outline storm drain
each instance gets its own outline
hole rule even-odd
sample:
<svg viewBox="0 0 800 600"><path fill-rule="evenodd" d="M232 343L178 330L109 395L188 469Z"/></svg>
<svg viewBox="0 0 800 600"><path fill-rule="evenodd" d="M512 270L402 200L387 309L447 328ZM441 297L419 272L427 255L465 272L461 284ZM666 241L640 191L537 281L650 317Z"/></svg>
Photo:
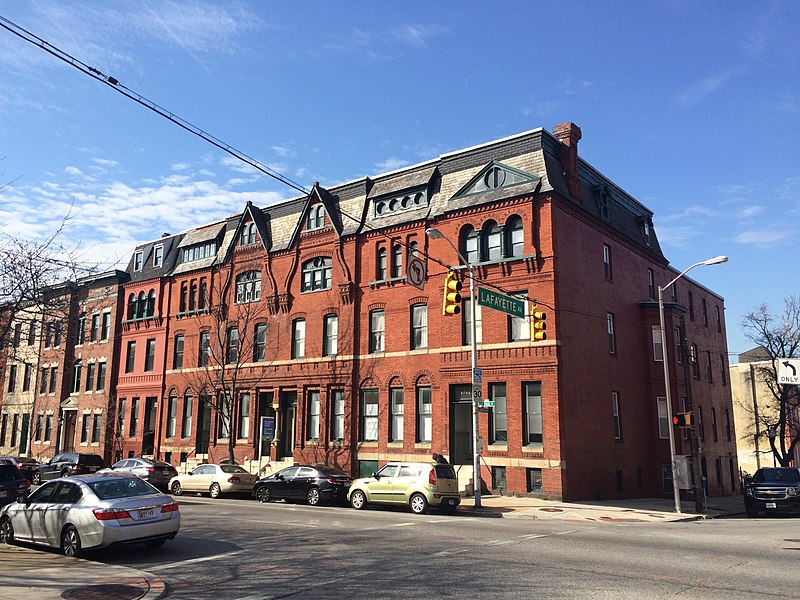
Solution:
<svg viewBox="0 0 800 600"><path fill-rule="evenodd" d="M144 594L142 588L134 586L117 584L100 584L79 587L66 590L60 596L66 600L133 600L141 597Z"/></svg>

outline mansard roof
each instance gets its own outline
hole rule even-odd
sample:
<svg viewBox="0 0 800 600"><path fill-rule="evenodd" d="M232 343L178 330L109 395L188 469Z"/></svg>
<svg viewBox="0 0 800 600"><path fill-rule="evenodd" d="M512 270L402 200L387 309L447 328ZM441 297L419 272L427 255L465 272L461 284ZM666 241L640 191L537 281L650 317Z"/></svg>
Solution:
<svg viewBox="0 0 800 600"><path fill-rule="evenodd" d="M170 235L165 233L161 238L140 245L136 247L130 259L126 270L130 278L129 282L133 283L161 277L171 272L176 262L178 253L174 250L180 245L183 234ZM162 265L154 266L153 257L154 249L158 246L163 246ZM134 271L134 261L138 252L142 252L142 269Z"/></svg>
<svg viewBox="0 0 800 600"><path fill-rule="evenodd" d="M268 252L280 252L292 248L304 227L309 208L316 202L323 203L332 228L341 237L434 220L459 212L502 200L531 197L535 194L552 193L570 202L573 210L586 212L657 257L664 259L652 225L653 213L579 156L577 165L581 199L571 197L566 177L567 169L561 158L566 147L552 134L541 128L532 130L442 155L435 159L393 171L346 182L325 188L316 183L311 192L258 210L248 206ZM179 252L165 253L165 272L170 272L166 256L170 254L175 273L211 266L224 260L244 216L237 215L225 222L215 223L169 238L172 246L183 248L213 240L218 242L217 255L179 265ZM132 273L133 280L156 274L146 257L147 271ZM152 249L153 242L142 246Z"/></svg>

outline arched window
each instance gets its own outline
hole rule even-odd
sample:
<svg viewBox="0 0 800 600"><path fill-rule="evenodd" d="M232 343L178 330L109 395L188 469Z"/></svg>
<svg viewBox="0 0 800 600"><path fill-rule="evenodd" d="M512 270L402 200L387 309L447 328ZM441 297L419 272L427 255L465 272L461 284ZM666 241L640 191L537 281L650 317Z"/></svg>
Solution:
<svg viewBox="0 0 800 600"><path fill-rule="evenodd" d="M206 308L207 304L207 282L205 278L201 278L200 282L199 299L198 308L202 310Z"/></svg>
<svg viewBox="0 0 800 600"><path fill-rule="evenodd" d="M408 244L409 251L409 256L416 257L418 256L419 249L418 248L418 242L414 241L413 241Z"/></svg>
<svg viewBox="0 0 800 600"><path fill-rule="evenodd" d="M181 286L179 306L179 312L186 312L187 308L188 292L188 285L184 282Z"/></svg>
<svg viewBox="0 0 800 600"><path fill-rule="evenodd" d="M127 319L132 320L136 318L136 299L135 294L131 293L128 298L127 313Z"/></svg>
<svg viewBox="0 0 800 600"><path fill-rule="evenodd" d="M498 260L502 258L502 230L500 226L493 221L486 222L485 231L485 244L484 255L486 261Z"/></svg>
<svg viewBox="0 0 800 600"><path fill-rule="evenodd" d="M189 311L193 311L197 309L198 287L197 282L193 280L190 285L189 307Z"/></svg>
<svg viewBox="0 0 800 600"><path fill-rule="evenodd" d="M402 273L402 264L403 250L401 244L394 244L392 252L392 277L397 278L401 277Z"/></svg>
<svg viewBox="0 0 800 600"><path fill-rule="evenodd" d="M479 248L479 237L477 231L471 225L466 227L462 231L462 252L469 263L474 264L480 261Z"/></svg>
<svg viewBox="0 0 800 600"><path fill-rule="evenodd" d="M241 231L240 240L240 244L241 246L253 244L256 242L256 230L254 222L251 221L243 226Z"/></svg>
<svg viewBox="0 0 800 600"><path fill-rule="evenodd" d="M325 212L324 205L320 204L317 204L310 208L307 220L307 229L319 229L325 226Z"/></svg>
<svg viewBox="0 0 800 600"><path fill-rule="evenodd" d="M136 318L144 318L146 311L146 297L144 291L141 291L138 296L136 303Z"/></svg>
<svg viewBox="0 0 800 600"><path fill-rule="evenodd" d="M509 219L506 225L506 234L507 238L506 245L506 257L519 257L523 256L524 250L524 233L522 220L519 216L514 216Z"/></svg>
<svg viewBox="0 0 800 600"><path fill-rule="evenodd" d="M260 301L261 292L261 273L258 271L248 271L237 276L236 281L236 304Z"/></svg>
<svg viewBox="0 0 800 600"><path fill-rule="evenodd" d="M331 257L316 257L305 262L302 266L302 276L301 291L306 292L331 289Z"/></svg>
<svg viewBox="0 0 800 600"><path fill-rule="evenodd" d="M151 289L148 295L145 310L145 317L153 317L155 314L156 294L155 291Z"/></svg>
<svg viewBox="0 0 800 600"><path fill-rule="evenodd" d="M382 247L377 250L376 259L376 280L381 281L387 279L387 251L385 247Z"/></svg>

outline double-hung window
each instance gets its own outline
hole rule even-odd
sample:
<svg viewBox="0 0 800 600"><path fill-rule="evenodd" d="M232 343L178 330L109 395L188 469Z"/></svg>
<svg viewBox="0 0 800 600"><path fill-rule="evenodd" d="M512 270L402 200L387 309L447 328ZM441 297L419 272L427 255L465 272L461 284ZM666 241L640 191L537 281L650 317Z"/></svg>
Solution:
<svg viewBox="0 0 800 600"><path fill-rule="evenodd" d="M182 438L187 438L191 436L192 423L193 397L187 394L184 398L181 434Z"/></svg>
<svg viewBox="0 0 800 600"><path fill-rule="evenodd" d="M612 412L614 427L614 439L618 440L622 438L622 434L621 419L619 401L619 393L613 390L612 395Z"/></svg>
<svg viewBox="0 0 800 600"><path fill-rule="evenodd" d="M543 441L542 382L528 382L523 384L524 419L523 424L523 445L528 446L537 445L541 445Z"/></svg>
<svg viewBox="0 0 800 600"><path fill-rule="evenodd" d="M239 332L238 327L230 327L227 332L226 341L226 364L236 364L239 360Z"/></svg>
<svg viewBox="0 0 800 600"><path fill-rule="evenodd" d="M384 352L384 327L385 329L384 313L384 309L376 309L369 312L370 326L369 349L370 353Z"/></svg>
<svg viewBox="0 0 800 600"><path fill-rule="evenodd" d="M418 386L416 390L417 394L417 442L429 443L432 439L432 395L430 386Z"/></svg>
<svg viewBox="0 0 800 600"><path fill-rule="evenodd" d="M207 367L209 364L210 342L210 331L201 331L200 333L198 353L198 366L203 367Z"/></svg>
<svg viewBox="0 0 800 600"><path fill-rule="evenodd" d="M651 329L652 333L653 353L655 362L663 362L664 358L664 347L662 341L661 328L657 325L652 325Z"/></svg>
<svg viewBox="0 0 800 600"><path fill-rule="evenodd" d="M607 327L608 345L608 349L610 354L616 354L616 340L614 318L614 313L607 313Z"/></svg>
<svg viewBox="0 0 800 600"><path fill-rule="evenodd" d="M246 439L249 437L250 419L250 406L251 402L249 393L242 393L239 398L238 425L238 430L237 439Z"/></svg>
<svg viewBox="0 0 800 600"><path fill-rule="evenodd" d="M324 316L323 339L323 356L335 356L338 351L338 315L334 314L329 314Z"/></svg>
<svg viewBox="0 0 800 600"><path fill-rule="evenodd" d="M670 421L670 416L666 398L664 397L658 397L657 400L658 420L659 436L662 439L668 439L669 435L669 429L672 425Z"/></svg>
<svg viewBox="0 0 800 600"><path fill-rule="evenodd" d="M490 400L494 402L494 406L490 415L491 417L490 430L491 435L490 442L494 444L499 443L507 443L508 439L507 412L506 383L493 383L489 385L489 392Z"/></svg>
<svg viewBox="0 0 800 600"><path fill-rule="evenodd" d="M236 303L239 304L259 301L261 294L261 272L257 271L248 271L237 276L236 281Z"/></svg>
<svg viewBox="0 0 800 600"><path fill-rule="evenodd" d="M300 318L293 321L292 336L292 352L291 357L297 359L305 357L305 348L306 326L305 319Z"/></svg>
<svg viewBox="0 0 800 600"><path fill-rule="evenodd" d="M471 345L472 341L472 331L473 307L475 314L475 332L476 344L482 343L482 310L480 305L473 306L471 299L466 298L462 301L463 313L463 345Z"/></svg>
<svg viewBox="0 0 800 600"><path fill-rule="evenodd" d="M411 306L411 325L412 329L411 342L411 348L416 349L427 348L428 344L428 329L427 308L427 304L416 304Z"/></svg>
<svg viewBox="0 0 800 600"><path fill-rule="evenodd" d="M320 431L320 390L309 390L307 393L307 417L306 440L318 440Z"/></svg>
<svg viewBox="0 0 800 600"><path fill-rule="evenodd" d="M363 389L361 392L361 428L360 426L361 441L378 441L378 436L379 425L378 418L378 401L379 395L377 389Z"/></svg>
<svg viewBox="0 0 800 600"><path fill-rule="evenodd" d="M168 408L166 434L166 438L174 438L176 430L177 406L177 396L171 394L168 399Z"/></svg>
<svg viewBox="0 0 800 600"><path fill-rule="evenodd" d="M265 359L267 325L264 323L255 324L253 345L254 347L254 354L253 358L254 362L264 361Z"/></svg>
<svg viewBox="0 0 800 600"><path fill-rule="evenodd" d="M144 369L147 373L154 370L155 360L156 340L152 338L146 340L146 347L145 364Z"/></svg>
<svg viewBox="0 0 800 600"><path fill-rule="evenodd" d="M184 342L184 334L176 334L174 338L173 369L181 369L183 366Z"/></svg>
<svg viewBox="0 0 800 600"><path fill-rule="evenodd" d="M340 441L344 439L344 423L345 417L344 394L344 390L332 390L331 409L332 407L331 432L331 437L332 441Z"/></svg>
<svg viewBox="0 0 800 600"><path fill-rule="evenodd" d="M390 394L390 408L389 437L389 442L402 442L404 437L404 405L403 388L399 387L392 387L389 392Z"/></svg>

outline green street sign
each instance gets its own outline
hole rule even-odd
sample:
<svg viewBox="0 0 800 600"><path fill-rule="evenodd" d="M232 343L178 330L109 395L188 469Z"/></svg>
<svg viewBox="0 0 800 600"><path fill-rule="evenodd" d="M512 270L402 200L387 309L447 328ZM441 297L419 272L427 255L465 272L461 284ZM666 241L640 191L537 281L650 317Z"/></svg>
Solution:
<svg viewBox="0 0 800 600"><path fill-rule="evenodd" d="M478 287L478 304L490 308L506 313L513 316L525 318L525 310L524 301L513 297L498 293L488 289Z"/></svg>

